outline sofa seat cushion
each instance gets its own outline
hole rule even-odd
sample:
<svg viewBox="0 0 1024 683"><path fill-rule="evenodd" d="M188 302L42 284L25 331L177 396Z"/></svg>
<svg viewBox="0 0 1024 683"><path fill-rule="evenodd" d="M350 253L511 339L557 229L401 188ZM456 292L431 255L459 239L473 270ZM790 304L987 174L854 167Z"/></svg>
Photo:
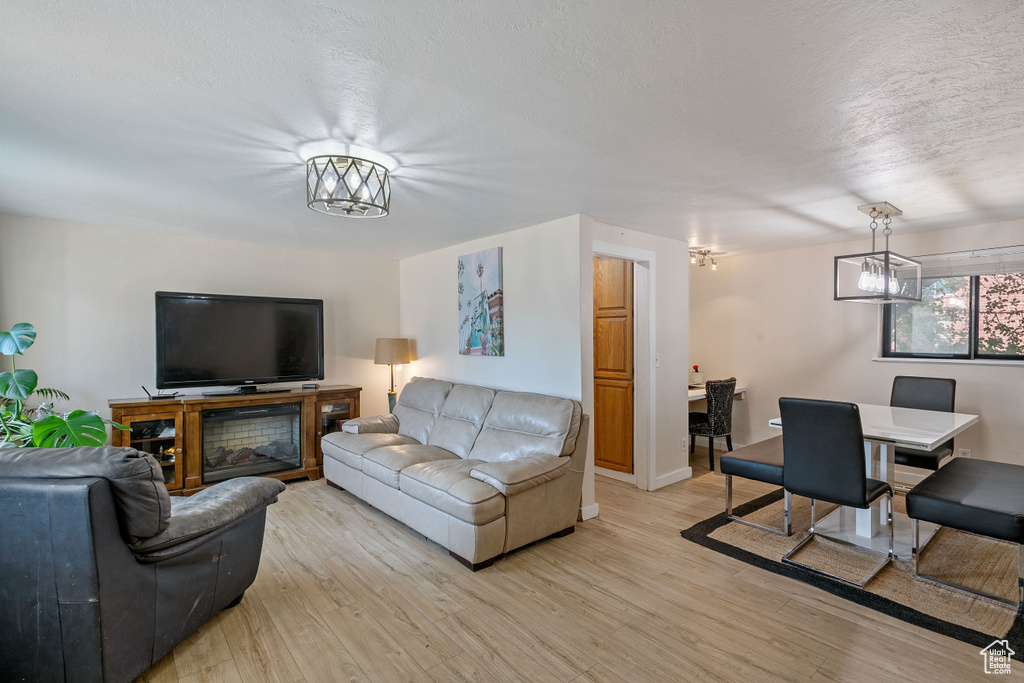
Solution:
<svg viewBox="0 0 1024 683"><path fill-rule="evenodd" d="M322 449L325 456L329 456L357 470L362 470L362 456L367 452L381 447L414 444L420 443L411 437L388 433L351 434L343 432L334 432L323 437L322 442Z"/></svg>
<svg viewBox="0 0 1024 683"><path fill-rule="evenodd" d="M505 498L495 487L471 477L470 471L483 463L477 460L453 459L413 465L402 470L400 476L400 487L403 493L469 524L483 525L505 515Z"/></svg>
<svg viewBox="0 0 1024 683"><path fill-rule="evenodd" d="M401 471L410 466L418 464L442 460L459 459L456 455L442 448L435 446L416 444L407 444L403 445L388 446L368 451L363 454L362 465L362 470L366 475L394 488L399 488L400 484L399 476Z"/></svg>

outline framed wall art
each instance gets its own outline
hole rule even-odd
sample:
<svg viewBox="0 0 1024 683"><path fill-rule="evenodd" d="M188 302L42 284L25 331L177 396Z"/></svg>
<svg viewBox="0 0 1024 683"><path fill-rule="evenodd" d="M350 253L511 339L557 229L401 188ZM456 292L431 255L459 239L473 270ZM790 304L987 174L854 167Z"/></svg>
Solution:
<svg viewBox="0 0 1024 683"><path fill-rule="evenodd" d="M502 265L502 247L493 248L459 257L458 262L458 279L459 351L461 355L504 356Z"/></svg>

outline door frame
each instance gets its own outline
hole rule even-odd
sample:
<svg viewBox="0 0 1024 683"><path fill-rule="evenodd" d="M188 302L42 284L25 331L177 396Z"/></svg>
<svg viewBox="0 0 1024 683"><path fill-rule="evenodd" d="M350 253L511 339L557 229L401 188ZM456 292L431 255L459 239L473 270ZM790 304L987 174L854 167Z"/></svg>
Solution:
<svg viewBox="0 0 1024 683"><path fill-rule="evenodd" d="M657 363L653 350L653 341L655 337L655 252L612 243L593 241L591 259L595 256L606 256L633 262L634 334L634 417L633 427L634 455L634 473L629 475L595 466L595 474L631 483L641 490L654 490L656 470L652 446L655 442L656 388L655 368ZM591 333L590 354L593 355L593 337Z"/></svg>

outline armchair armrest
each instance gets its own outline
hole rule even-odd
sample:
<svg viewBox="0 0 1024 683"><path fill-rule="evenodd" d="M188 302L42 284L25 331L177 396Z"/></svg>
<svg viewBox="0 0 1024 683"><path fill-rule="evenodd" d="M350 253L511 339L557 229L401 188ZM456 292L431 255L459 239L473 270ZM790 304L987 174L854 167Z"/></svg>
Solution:
<svg viewBox="0 0 1024 683"><path fill-rule="evenodd" d="M473 468L470 473L471 477L489 484L507 496L522 492L562 476L569 470L570 460L568 456L559 457L546 455L523 456L512 460L487 462Z"/></svg>
<svg viewBox="0 0 1024 683"><path fill-rule="evenodd" d="M382 415L355 418L347 421L342 426L342 431L346 433L360 434L371 433L398 433L399 423L397 418L392 414Z"/></svg>
<svg viewBox="0 0 1024 683"><path fill-rule="evenodd" d="M277 501L278 495L286 486L276 479L257 477L238 477L205 489L190 497L173 497L170 521L165 530L153 536L131 544L131 548L141 562L156 562L181 554L233 526L253 513Z"/></svg>

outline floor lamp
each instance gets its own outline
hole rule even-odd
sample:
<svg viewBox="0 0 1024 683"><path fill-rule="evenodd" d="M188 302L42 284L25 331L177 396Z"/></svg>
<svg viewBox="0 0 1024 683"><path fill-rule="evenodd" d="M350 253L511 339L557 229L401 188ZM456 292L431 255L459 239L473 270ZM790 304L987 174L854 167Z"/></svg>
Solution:
<svg viewBox="0 0 1024 683"><path fill-rule="evenodd" d="M408 364L411 360L409 340L404 338L377 338L376 343L374 364L389 365L391 370L391 380L390 389L388 393L389 411L393 412L396 401L394 366Z"/></svg>

